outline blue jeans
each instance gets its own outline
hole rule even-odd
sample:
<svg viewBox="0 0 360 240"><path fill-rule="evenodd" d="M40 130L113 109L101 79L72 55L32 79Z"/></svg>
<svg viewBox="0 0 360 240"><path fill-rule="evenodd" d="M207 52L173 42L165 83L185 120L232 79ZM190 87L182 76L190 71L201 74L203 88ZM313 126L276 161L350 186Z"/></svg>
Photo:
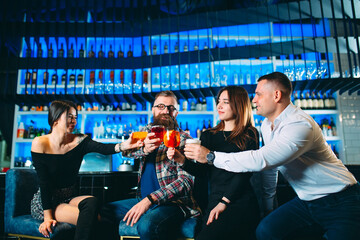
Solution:
<svg viewBox="0 0 360 240"><path fill-rule="evenodd" d="M140 217L139 221L132 227L136 228L141 240L163 240L175 239L178 234L180 230L180 227L185 219L184 214L178 205L172 204L168 205L162 205L151 208L144 214ZM108 219L112 219L115 223L117 227L119 224L130 209L140 201L135 198L108 203L103 209L102 214Z"/></svg>
<svg viewBox="0 0 360 240"><path fill-rule="evenodd" d="M360 237L360 185L356 184L340 192L331 194L325 197L311 201L302 201L297 197L283 205L263 219L257 228L256 234L258 240L293 239L295 236L306 235L306 230L311 229L321 235L325 233L324 237L329 240L358 240Z"/></svg>

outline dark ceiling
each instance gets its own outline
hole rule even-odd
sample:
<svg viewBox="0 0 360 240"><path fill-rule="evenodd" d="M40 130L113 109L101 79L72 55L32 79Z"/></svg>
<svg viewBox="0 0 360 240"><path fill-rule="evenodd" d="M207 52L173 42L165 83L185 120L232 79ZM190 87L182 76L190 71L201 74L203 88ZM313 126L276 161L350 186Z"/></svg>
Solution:
<svg viewBox="0 0 360 240"><path fill-rule="evenodd" d="M43 22L62 21L86 21L89 12L94 21L100 22L105 21L135 21L135 22L166 17L170 15L180 15L197 13L209 11L216 11L220 10L259 6L281 2L285 2L285 0L216 0L75 0L10 0L2 1L0 16L2 22L23 21L25 12L28 18L27 21Z"/></svg>

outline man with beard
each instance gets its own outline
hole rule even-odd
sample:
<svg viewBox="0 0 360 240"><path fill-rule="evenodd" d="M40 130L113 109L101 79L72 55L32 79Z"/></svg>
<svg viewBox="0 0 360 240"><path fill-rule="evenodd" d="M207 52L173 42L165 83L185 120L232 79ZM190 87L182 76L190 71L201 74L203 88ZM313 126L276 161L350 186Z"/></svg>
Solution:
<svg viewBox="0 0 360 240"><path fill-rule="evenodd" d="M137 198L123 200L107 204L104 209L102 216L113 219L117 225L122 219L128 225L136 229L141 239L146 240L155 239L159 240L163 239L166 240L175 239L184 220L189 217L197 217L200 213L199 208L192 196L192 191L194 180L192 176L185 171L175 162L167 158L167 148L159 138L154 138L155 133L149 133L144 142L144 146L136 150L123 153L126 156L140 159ZM150 131L152 125L162 125L166 128L173 129L178 126L176 119L178 112L177 110L178 106L177 98L172 91L163 91L156 95L154 104L152 110L154 120L152 124L147 125L143 131L151 132ZM180 129L180 141L179 150L182 151L185 145L185 140L192 137Z"/></svg>

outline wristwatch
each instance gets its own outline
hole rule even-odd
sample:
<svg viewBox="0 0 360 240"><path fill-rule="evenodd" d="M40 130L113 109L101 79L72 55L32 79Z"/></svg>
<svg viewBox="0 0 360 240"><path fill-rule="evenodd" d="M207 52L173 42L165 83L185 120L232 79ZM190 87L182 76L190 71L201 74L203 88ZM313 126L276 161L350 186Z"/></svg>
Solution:
<svg viewBox="0 0 360 240"><path fill-rule="evenodd" d="M214 159L215 159L215 155L213 151L210 151L206 156L207 162L209 165L213 165Z"/></svg>

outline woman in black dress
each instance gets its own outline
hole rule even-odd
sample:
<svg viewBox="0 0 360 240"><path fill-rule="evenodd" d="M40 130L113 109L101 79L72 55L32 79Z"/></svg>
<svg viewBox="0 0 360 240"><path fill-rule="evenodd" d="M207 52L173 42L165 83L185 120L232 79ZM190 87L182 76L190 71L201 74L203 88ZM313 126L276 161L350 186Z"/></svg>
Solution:
<svg viewBox="0 0 360 240"><path fill-rule="evenodd" d="M197 240L226 239L255 239L255 230L259 220L259 209L257 199L250 183L251 173L234 173L219 169L211 165L194 162L190 160L195 158L193 153L185 146L185 157L179 151L172 149L168 150L168 157L182 164L184 169L196 177L195 180L199 177L207 176L210 182L210 186L208 206L203 218L203 228L196 238ZM217 110L219 115L220 123L213 128L202 133L200 139L202 145L211 151L232 152L236 152L259 148L259 135L254 125L252 110L248 94L244 88L231 86L221 89L217 98Z"/></svg>
<svg viewBox="0 0 360 240"><path fill-rule="evenodd" d="M49 107L48 122L51 128L49 134L35 138L32 143L31 151L33 163L37 173L40 187L38 191L35 195L31 203L31 212L33 217L43 221L40 225L39 230L45 237L49 237L49 234L56 225L57 221L70 223L76 225L75 239L93 239L95 226L98 218L98 203L96 198L92 196L78 196L76 188L76 182L81 163L85 154L92 152L104 154L114 154L121 151L141 146L141 141L132 144L130 139L120 144L104 144L93 141L92 139L82 134L72 134L77 122L77 109L75 104L70 101L53 101Z"/></svg>

